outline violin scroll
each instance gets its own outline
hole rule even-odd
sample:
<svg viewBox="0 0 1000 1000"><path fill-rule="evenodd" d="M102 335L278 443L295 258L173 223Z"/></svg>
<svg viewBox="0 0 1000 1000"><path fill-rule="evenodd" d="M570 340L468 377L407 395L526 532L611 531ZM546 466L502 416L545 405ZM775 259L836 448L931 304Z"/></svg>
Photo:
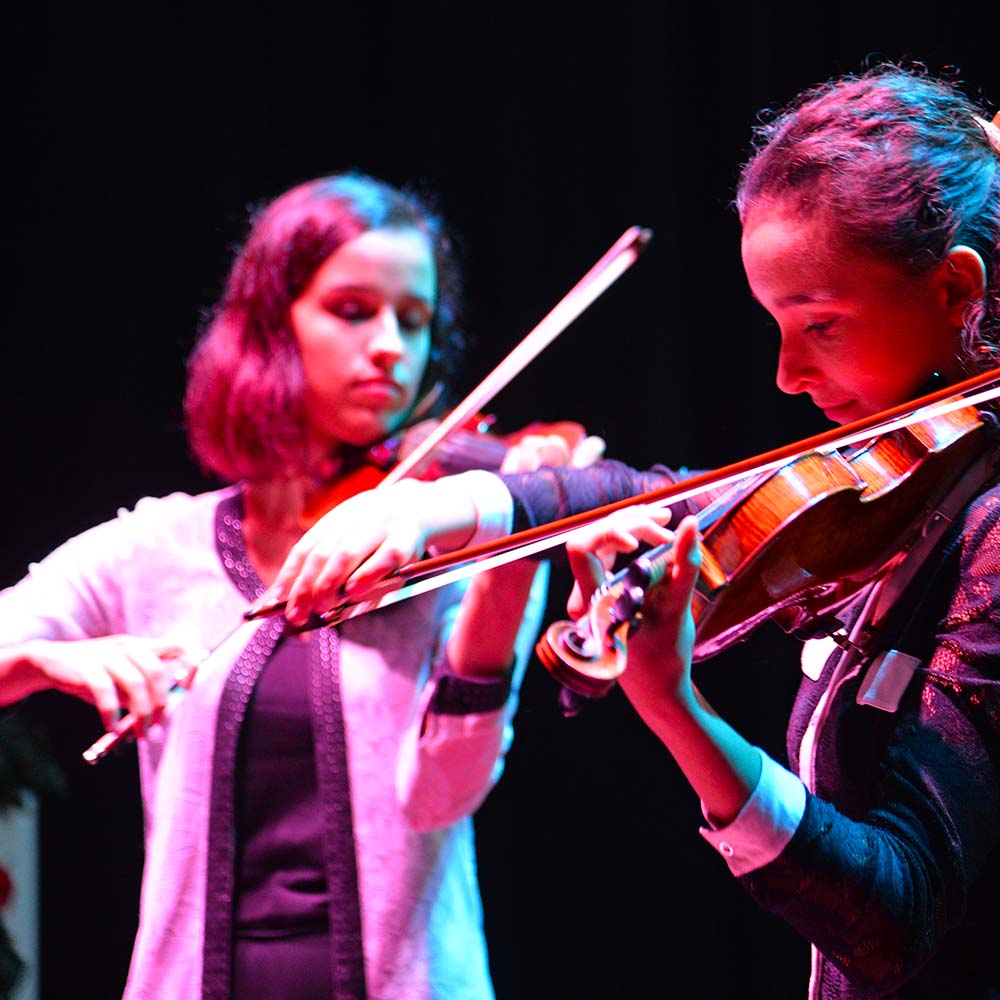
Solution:
<svg viewBox="0 0 1000 1000"><path fill-rule="evenodd" d="M672 546L662 545L651 549L635 559L594 593L587 613L575 622L559 621L551 624L536 645L536 654L542 663L562 686L577 695L593 699L606 696L624 671L627 659L626 642L641 624L641 610L647 591L661 580L672 563Z"/></svg>

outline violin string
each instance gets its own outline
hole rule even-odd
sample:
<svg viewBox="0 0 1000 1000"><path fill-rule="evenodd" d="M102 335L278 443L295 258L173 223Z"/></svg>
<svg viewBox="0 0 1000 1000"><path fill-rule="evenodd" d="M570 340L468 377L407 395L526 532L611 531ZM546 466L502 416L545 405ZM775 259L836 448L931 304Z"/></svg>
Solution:
<svg viewBox="0 0 1000 1000"><path fill-rule="evenodd" d="M605 514L601 514L588 521L582 515L571 528L477 559L471 558L439 572L429 571L427 577L415 579L411 576L392 577L375 587L364 600L356 604L340 606L320 616L324 625L333 625L379 608L385 607L521 559L536 555L567 542L574 533L585 529ZM995 385L974 394L925 407L881 424L845 434L826 445L822 450L831 452L855 444L861 443L926 420L931 416L940 416L1000 397L1000 385ZM650 501L647 506L657 508L673 505L772 471L788 464L789 456L783 455L756 465L751 469L741 469L686 489L681 488L658 500Z"/></svg>
<svg viewBox="0 0 1000 1000"><path fill-rule="evenodd" d="M532 557L571 540L574 533L583 531L601 516L595 515L593 521L578 522L570 529L531 541L485 557L473 558L438 572L429 571L426 577L417 579L401 576L391 577L374 587L360 603L342 605L320 616L322 625L336 625L350 619L432 591L522 559ZM702 494L708 490L726 486L751 477L750 473L744 472L714 480L710 487L701 486L679 492L661 500L650 502L647 507L662 508ZM778 468L788 462L777 460L754 470L754 476Z"/></svg>

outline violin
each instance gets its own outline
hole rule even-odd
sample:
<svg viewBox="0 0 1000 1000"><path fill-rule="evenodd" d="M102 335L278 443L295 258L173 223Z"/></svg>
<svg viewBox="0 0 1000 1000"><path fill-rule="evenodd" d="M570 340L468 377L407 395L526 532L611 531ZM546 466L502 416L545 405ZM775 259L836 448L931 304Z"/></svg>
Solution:
<svg viewBox="0 0 1000 1000"><path fill-rule="evenodd" d="M315 618L309 627L331 625L561 544L572 531L637 503L662 507L735 484L743 484L701 510L703 570L695 605L697 622L696 659L707 659L770 620L803 637L821 632L825 622L865 587L883 575L941 512L936 509L961 477L969 499L996 471L995 417L977 410L977 404L1000 397L1000 368L872 416L709 472L491 542L415 562L391 575L356 603L344 603ZM594 594L590 612L578 622L555 623L536 649L541 660L569 692L595 698L609 691L625 666L624 640L641 618L641 599L669 567L669 551L652 550ZM246 613L249 621L276 612L279 608L262 607Z"/></svg>
<svg viewBox="0 0 1000 1000"><path fill-rule="evenodd" d="M773 620L786 631L805 639L831 630L828 623L864 588L886 573L922 534L929 519L939 515L939 504L962 482L962 505L997 472L995 423L972 406L964 406L880 435L860 447L824 452L809 450L778 468L738 484L696 513L700 531L701 567L692 603L695 632L693 661L706 660L744 638L765 621ZM560 683L573 694L595 699L607 693L627 666L626 639L640 626L643 599L671 567L671 546L658 545L630 563L594 593L587 613L576 622L560 621L550 626L535 647L539 659Z"/></svg>
<svg viewBox="0 0 1000 1000"><path fill-rule="evenodd" d="M419 560L399 569L371 588L359 602L347 601L314 617L308 628L337 625L352 618L520 559L535 556L563 543L572 532L625 508L638 505L667 506L778 470L800 459L810 463L840 450L842 460L855 445L862 445L856 469L868 472L866 454L882 455L888 470L906 454L890 435L934 417L944 418L951 413L1000 397L1000 367L962 382L857 421L690 478L524 530L507 537ZM921 488L930 485L926 480L916 480L901 470L897 481L914 506L928 507L930 494L921 494ZM283 612L284 604L277 602L251 607L244 616L248 622ZM995 418L975 413L970 431L980 422L984 428L995 426ZM927 464L927 470L937 468L945 477L954 470L932 458ZM888 478L879 486L872 482L868 498L887 493ZM739 518L749 537L760 531L751 519ZM783 476L784 489L799 492L802 486ZM845 536L844 552L857 544L858 538ZM808 521L791 520L791 531L801 530ZM915 432L914 447L926 436L926 430ZM928 454L947 453L947 447L931 447ZM900 538L915 521L904 523ZM884 438L877 450L864 450ZM820 477L816 485L829 484L830 480ZM967 438L965 446L973 446L976 437ZM865 524L854 522L856 530L865 530ZM863 493L868 483L859 489L855 482L855 493ZM962 436L949 443L959 445Z"/></svg>
<svg viewBox="0 0 1000 1000"><path fill-rule="evenodd" d="M461 426L454 430L412 466L407 476L426 481L475 469L498 472L508 449L529 435L557 436L565 442L570 452L586 437L584 425L569 421L546 423L534 421L514 433L498 434L495 430L496 419L491 415L475 414ZM421 421L377 443L356 457L352 457L331 481L318 489L308 498L300 519L301 526L307 529L341 502L357 494L380 486L404 460L409 459L440 426L441 421L430 419Z"/></svg>

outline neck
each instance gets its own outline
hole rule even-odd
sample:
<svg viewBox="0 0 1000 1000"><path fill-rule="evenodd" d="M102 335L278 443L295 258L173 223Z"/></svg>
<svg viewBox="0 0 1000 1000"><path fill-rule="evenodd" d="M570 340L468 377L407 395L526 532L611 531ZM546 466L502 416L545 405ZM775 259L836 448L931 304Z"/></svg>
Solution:
<svg viewBox="0 0 1000 1000"><path fill-rule="evenodd" d="M270 585L294 544L317 518L316 505L331 488L345 477L345 453L353 450L337 443L313 441L308 448L312 457L311 472L288 478L251 481L243 485L244 516L243 531L250 560L265 586Z"/></svg>
<svg viewBox="0 0 1000 1000"><path fill-rule="evenodd" d="M248 483L243 486L244 513L243 528L249 558L264 584L270 585L293 545L304 534L300 520L308 496L315 487L314 481L309 477Z"/></svg>

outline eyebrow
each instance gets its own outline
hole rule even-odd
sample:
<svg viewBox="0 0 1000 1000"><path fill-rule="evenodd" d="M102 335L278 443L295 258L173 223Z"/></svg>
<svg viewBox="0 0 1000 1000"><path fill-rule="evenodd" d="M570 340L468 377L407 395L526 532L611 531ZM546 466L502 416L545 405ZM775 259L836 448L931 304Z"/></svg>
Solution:
<svg viewBox="0 0 1000 1000"><path fill-rule="evenodd" d="M780 299L775 305L780 308L802 305L835 301L837 297L834 293L822 293L816 294L798 293Z"/></svg>
<svg viewBox="0 0 1000 1000"><path fill-rule="evenodd" d="M326 293L337 293L350 292L372 294L382 296L382 291L378 288L371 285L357 284L338 284L328 288ZM420 302L433 306L435 300L416 293L407 291L403 293L402 299Z"/></svg>

